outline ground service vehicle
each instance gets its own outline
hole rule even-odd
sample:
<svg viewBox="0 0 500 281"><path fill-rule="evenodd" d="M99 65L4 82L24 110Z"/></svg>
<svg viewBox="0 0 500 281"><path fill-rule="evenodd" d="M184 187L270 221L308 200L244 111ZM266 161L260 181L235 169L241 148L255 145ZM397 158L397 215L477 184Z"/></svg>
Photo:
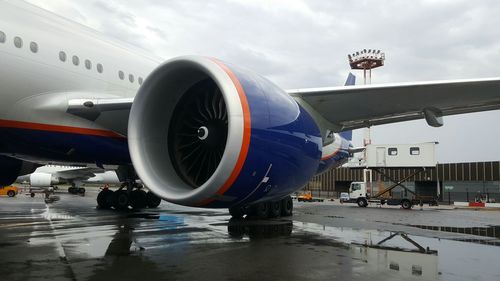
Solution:
<svg viewBox="0 0 500 281"><path fill-rule="evenodd" d="M18 188L14 186L2 186L4 187L0 187L0 196L4 196L13 197L17 195L18 193Z"/></svg>
<svg viewBox="0 0 500 281"><path fill-rule="evenodd" d="M367 207L369 203L375 203L391 205L401 205L402 208L407 209L411 209L413 205L422 205L427 202L430 205L437 205L437 199L431 196L420 196L399 183L394 184L388 188L381 190L377 190L376 184L369 182L352 182L349 189L349 202L353 203L357 203L359 207ZM388 196L391 190L392 190L398 186L404 188L411 196L404 198L395 198Z"/></svg>
<svg viewBox="0 0 500 281"><path fill-rule="evenodd" d="M311 202L323 202L324 200L325 199L318 198L314 198L312 195L311 191L307 191L299 195L297 198L298 201Z"/></svg>

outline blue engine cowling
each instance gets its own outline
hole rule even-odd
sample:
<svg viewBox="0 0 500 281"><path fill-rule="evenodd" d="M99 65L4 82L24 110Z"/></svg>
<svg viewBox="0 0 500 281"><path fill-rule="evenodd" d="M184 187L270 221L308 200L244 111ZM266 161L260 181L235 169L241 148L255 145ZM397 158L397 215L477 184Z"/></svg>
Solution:
<svg viewBox="0 0 500 281"><path fill-rule="evenodd" d="M282 198L302 187L316 173L321 156L322 142L320 131L311 116L286 93L274 84L259 75L210 58L189 56L173 59L163 64L153 71L143 84L134 101L129 119L128 138L130 153L135 170L145 185L165 200L182 205L222 208Z"/></svg>

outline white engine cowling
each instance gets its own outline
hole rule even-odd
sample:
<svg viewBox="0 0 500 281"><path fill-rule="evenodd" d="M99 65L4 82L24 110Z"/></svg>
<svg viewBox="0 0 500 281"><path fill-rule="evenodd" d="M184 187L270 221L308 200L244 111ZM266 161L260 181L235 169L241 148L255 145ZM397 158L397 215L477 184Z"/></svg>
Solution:
<svg viewBox="0 0 500 281"><path fill-rule="evenodd" d="M59 179L51 174L47 173L34 173L30 175L30 185L33 187L48 187L59 183Z"/></svg>

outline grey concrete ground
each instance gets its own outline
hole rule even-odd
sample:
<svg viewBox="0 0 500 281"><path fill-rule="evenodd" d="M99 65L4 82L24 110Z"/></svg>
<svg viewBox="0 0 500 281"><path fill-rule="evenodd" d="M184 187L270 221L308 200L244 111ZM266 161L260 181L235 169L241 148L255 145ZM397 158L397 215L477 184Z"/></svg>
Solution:
<svg viewBox="0 0 500 281"><path fill-rule="evenodd" d="M499 247L494 245L497 240L492 234L490 225L500 225L500 212L488 212L430 209L405 211L397 209L361 208L330 203L296 203L294 218L265 221L232 221L226 211L188 208L162 203L158 209L123 213L95 208L96 192L91 190L83 197L62 192L55 195L61 199L46 204L41 195L31 198L23 195L13 198L0 198L0 280L336 280L500 280L500 269L496 266L500 257ZM416 247L399 236L384 243L380 247L362 246L376 244L394 231L404 231L417 243L432 250L437 250L437 254L415 252ZM424 230L421 226L445 226L462 228L443 231ZM467 228L484 229L483 236L459 233Z"/></svg>

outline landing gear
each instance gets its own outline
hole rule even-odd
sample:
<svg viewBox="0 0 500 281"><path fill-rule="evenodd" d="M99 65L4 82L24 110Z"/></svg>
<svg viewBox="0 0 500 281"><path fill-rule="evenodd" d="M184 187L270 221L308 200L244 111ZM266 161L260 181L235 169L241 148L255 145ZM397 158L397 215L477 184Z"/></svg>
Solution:
<svg viewBox="0 0 500 281"><path fill-rule="evenodd" d="M278 201L266 202L262 202L249 206L236 206L229 209L230 215L234 218L242 218L246 215L251 218L260 219L281 217L292 216L293 206L292 197L288 196Z"/></svg>
<svg viewBox="0 0 500 281"><path fill-rule="evenodd" d="M97 199L97 201L99 208L106 209L112 208L113 204L114 192L108 189L104 189L98 194Z"/></svg>
<svg viewBox="0 0 500 281"><path fill-rule="evenodd" d="M72 186L68 188L68 192L71 194L79 194L84 195L86 191L86 189L82 187L77 187L77 185L76 184L72 184Z"/></svg>
<svg viewBox="0 0 500 281"><path fill-rule="evenodd" d="M120 189L114 192L110 190L106 187L98 194L97 199L98 207L104 209L108 209L112 207L117 210L128 210L129 206L135 209L142 209L147 207L152 208L158 207L161 202L161 198L157 196L149 191L147 192L142 190L143 186L134 182L125 182L120 188Z"/></svg>
<svg viewBox="0 0 500 281"><path fill-rule="evenodd" d="M147 207L152 208L156 208L160 205L161 201L161 198L157 196L151 192L149 190L146 195L146 199Z"/></svg>

